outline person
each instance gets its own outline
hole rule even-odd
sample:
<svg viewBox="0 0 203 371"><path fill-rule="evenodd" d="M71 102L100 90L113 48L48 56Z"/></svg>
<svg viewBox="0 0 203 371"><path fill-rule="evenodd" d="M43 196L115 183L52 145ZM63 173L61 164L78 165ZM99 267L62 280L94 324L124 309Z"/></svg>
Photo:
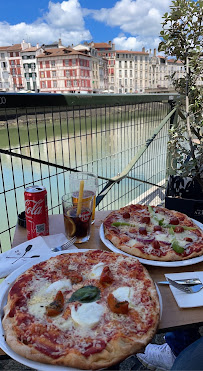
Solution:
<svg viewBox="0 0 203 371"><path fill-rule="evenodd" d="M182 353L185 350L191 345L196 344L194 343L200 339L202 342L203 338L200 334L197 327L192 328L183 330L176 330L172 332L167 332L165 335L165 343L161 345L153 344L148 344L146 348L144 353L138 353L137 356L138 360L146 367L153 370L157 368L161 370L171 370ZM203 352L203 342L202 344L202 354ZM179 370L184 370L184 368L179 368ZM190 357L188 352L185 353ZM199 370L203 369L200 366ZM190 369L193 370L193 368Z"/></svg>

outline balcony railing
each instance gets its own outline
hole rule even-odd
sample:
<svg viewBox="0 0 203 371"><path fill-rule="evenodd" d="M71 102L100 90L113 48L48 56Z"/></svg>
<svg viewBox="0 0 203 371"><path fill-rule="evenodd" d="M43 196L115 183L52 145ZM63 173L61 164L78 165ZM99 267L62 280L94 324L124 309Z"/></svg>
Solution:
<svg viewBox="0 0 203 371"><path fill-rule="evenodd" d="M132 202L150 203L158 204L164 197L164 185L167 168L167 152L168 130L174 119L176 110L175 106L179 96L164 94L133 95L47 94L6 94L0 93L0 190L1 222L0 229L1 251L8 249L11 245L18 214L24 210L24 188L32 184L42 184L46 187L48 194L48 205L50 214L61 213L61 196L69 190L69 175L71 171L88 171L97 174L99 179L99 186L97 200L97 210L104 209L116 209Z"/></svg>

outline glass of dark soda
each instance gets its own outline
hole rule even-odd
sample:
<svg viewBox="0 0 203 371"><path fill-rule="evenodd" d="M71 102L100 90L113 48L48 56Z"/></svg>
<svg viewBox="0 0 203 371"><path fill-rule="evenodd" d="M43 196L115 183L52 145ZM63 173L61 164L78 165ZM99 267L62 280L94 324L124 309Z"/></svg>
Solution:
<svg viewBox="0 0 203 371"><path fill-rule="evenodd" d="M90 233L92 217L93 197L87 196L84 195L79 205L78 200L73 200L72 194L67 194L62 197L63 214L64 216L64 222L65 232L68 239L75 237L76 239L75 243L80 243L88 241L90 237Z"/></svg>

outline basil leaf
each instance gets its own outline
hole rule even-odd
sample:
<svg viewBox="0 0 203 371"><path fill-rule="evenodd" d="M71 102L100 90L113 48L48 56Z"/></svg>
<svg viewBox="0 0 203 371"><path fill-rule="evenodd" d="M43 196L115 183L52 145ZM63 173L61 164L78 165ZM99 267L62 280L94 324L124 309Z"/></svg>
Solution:
<svg viewBox="0 0 203 371"><path fill-rule="evenodd" d="M165 224L167 225L164 225L164 227L169 228L175 229L177 227L181 227L185 230L196 230L196 228L192 227L190 227L182 225L178 224L180 225Z"/></svg>
<svg viewBox="0 0 203 371"><path fill-rule="evenodd" d="M162 226L164 225L164 218L160 220L159 221L159 225Z"/></svg>
<svg viewBox="0 0 203 371"><path fill-rule="evenodd" d="M116 226L116 227L128 225L126 226L135 226L128 223L122 222L115 222L111 224L113 225L111 226Z"/></svg>
<svg viewBox="0 0 203 371"><path fill-rule="evenodd" d="M152 206L149 205L148 207L148 211L151 213L154 213L154 211L152 207Z"/></svg>
<svg viewBox="0 0 203 371"><path fill-rule="evenodd" d="M175 235L175 233L172 227L170 227L169 230L169 234L174 235Z"/></svg>
<svg viewBox="0 0 203 371"><path fill-rule="evenodd" d="M172 243L172 247L175 252L179 253L183 253L184 252L184 248L179 245L178 241L174 240Z"/></svg>
<svg viewBox="0 0 203 371"><path fill-rule="evenodd" d="M88 285L90 286L85 286L79 289L73 293L69 300L69 302L79 301L79 302L83 303L87 303L95 301L99 299L100 297L100 292L99 288L92 285Z"/></svg>

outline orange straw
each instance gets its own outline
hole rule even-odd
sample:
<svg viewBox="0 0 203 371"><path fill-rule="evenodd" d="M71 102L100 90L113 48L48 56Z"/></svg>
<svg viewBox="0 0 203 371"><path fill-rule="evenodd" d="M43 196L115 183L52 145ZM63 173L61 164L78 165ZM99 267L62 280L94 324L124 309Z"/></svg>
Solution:
<svg viewBox="0 0 203 371"><path fill-rule="evenodd" d="M77 214L78 216L81 212L82 206L83 193L84 187L84 180L81 180L80 183L79 195L77 209Z"/></svg>

